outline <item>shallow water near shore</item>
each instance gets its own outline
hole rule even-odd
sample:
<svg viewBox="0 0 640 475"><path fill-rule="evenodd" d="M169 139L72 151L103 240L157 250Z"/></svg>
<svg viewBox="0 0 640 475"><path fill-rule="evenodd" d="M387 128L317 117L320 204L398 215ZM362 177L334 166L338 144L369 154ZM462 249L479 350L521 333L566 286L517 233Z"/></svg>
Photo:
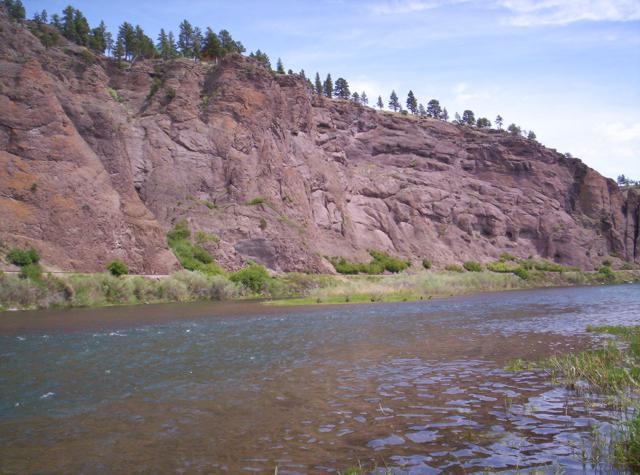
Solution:
<svg viewBox="0 0 640 475"><path fill-rule="evenodd" d="M586 325L640 325L640 284L505 292L408 303L314 307L266 307L256 303L161 305L3 314L0 323L0 471L23 473L221 473L301 473L323 473L373 461L400 473L465 473L538 469L554 474L560 466L568 473L615 472L603 459L590 456L593 425L607 433L613 415L604 404L590 404L551 384L541 372L510 373L502 369L511 358L534 359L588 347L604 337L585 334Z"/></svg>

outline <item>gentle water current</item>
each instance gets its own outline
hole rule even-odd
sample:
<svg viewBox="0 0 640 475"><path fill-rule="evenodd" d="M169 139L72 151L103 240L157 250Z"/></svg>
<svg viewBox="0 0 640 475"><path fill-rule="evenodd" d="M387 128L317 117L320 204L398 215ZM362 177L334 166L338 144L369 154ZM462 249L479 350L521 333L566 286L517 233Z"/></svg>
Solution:
<svg viewBox="0 0 640 475"><path fill-rule="evenodd" d="M506 292L427 302L319 307L274 308L251 303L172 305L10 313L0 314L0 473L275 473L328 473L373 460L397 473L478 473L537 469L550 473L592 473L604 468L582 461L591 447L589 435L594 424L607 426L610 413L550 385L545 375L533 372L509 373L502 369L510 358L534 359L600 343L584 331L588 324L640 324L640 285Z"/></svg>

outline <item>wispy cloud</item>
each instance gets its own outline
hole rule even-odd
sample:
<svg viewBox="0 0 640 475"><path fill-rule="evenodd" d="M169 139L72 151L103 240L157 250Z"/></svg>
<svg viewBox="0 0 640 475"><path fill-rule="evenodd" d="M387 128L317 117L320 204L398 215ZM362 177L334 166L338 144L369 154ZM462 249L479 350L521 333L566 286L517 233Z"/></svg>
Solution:
<svg viewBox="0 0 640 475"><path fill-rule="evenodd" d="M513 14L506 20L509 24L522 27L553 25L565 25L580 21L604 21L623 22L640 20L640 2L636 0L497 0L498 6L505 8Z"/></svg>
<svg viewBox="0 0 640 475"><path fill-rule="evenodd" d="M461 3L466 0L395 0L391 1L387 1L374 4L371 7L371 11L375 14L383 15L386 14L401 14L414 13L437 8L454 3Z"/></svg>
<svg viewBox="0 0 640 475"><path fill-rule="evenodd" d="M613 123L605 124L604 129L606 135L611 141L618 142L627 142L639 140L640 142L640 122L627 126L621 122L615 122Z"/></svg>

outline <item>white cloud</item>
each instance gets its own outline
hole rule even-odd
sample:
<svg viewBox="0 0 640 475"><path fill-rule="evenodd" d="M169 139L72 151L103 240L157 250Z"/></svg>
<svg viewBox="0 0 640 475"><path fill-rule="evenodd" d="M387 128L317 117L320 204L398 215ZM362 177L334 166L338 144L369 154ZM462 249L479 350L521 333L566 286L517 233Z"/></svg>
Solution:
<svg viewBox="0 0 640 475"><path fill-rule="evenodd" d="M437 8L448 4L459 3L466 0L394 0L392 1L387 1L375 4L371 6L371 11L376 14L401 14L414 13Z"/></svg>
<svg viewBox="0 0 640 475"><path fill-rule="evenodd" d="M526 26L563 25L579 21L610 21L623 22L640 20L640 2L636 0L497 0L498 5L507 9L513 14L507 21L514 26Z"/></svg>
<svg viewBox="0 0 640 475"><path fill-rule="evenodd" d="M607 123L603 126L606 135L611 141L619 143L640 140L640 123L636 123L626 127L622 122Z"/></svg>

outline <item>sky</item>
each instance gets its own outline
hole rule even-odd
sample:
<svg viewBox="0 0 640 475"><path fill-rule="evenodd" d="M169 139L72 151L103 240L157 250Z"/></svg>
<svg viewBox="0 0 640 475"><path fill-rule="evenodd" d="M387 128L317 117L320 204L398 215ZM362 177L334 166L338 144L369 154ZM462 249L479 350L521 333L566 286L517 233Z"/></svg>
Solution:
<svg viewBox="0 0 640 475"><path fill-rule="evenodd" d="M123 21L140 24L148 35L155 39L161 27L177 32L180 21L185 18L200 28L227 29L251 51L260 49L269 55L273 66L280 57L286 69L305 70L308 76L331 73L333 78L346 77L352 91L365 91L373 101L379 94L387 104L391 89L397 92L404 106L409 89L425 107L435 97L451 114L469 109L492 120L500 113L506 125L513 122L536 133L539 142L580 159L606 176L616 178L620 173L640 181L640 0L304 0L190 0L123 0L97 1L77 0L70 3L85 14L93 26L103 19L113 33ZM36 11L60 12L70 0L24 0L29 18Z"/></svg>

